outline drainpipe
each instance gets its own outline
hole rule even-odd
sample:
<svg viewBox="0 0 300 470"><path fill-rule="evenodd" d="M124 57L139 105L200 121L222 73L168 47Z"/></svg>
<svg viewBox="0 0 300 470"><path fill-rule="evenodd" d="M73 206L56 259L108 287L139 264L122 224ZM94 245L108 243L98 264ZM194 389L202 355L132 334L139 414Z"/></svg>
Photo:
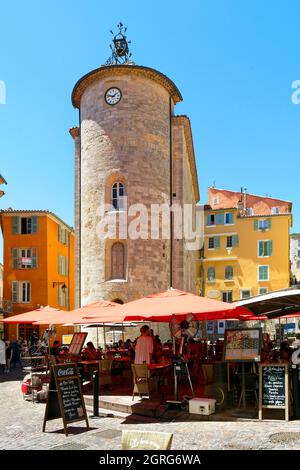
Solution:
<svg viewBox="0 0 300 470"><path fill-rule="evenodd" d="M169 157L170 169L169 168L170 174L170 287L173 287L173 214L171 208L172 208L173 198L173 173L172 150L172 99L170 96L169 101L169 149L170 153Z"/></svg>

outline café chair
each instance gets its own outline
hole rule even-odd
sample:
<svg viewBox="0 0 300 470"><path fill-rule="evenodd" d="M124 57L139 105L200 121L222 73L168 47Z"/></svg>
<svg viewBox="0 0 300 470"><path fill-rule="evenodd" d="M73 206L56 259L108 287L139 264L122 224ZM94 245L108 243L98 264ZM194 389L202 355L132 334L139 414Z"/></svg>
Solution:
<svg viewBox="0 0 300 470"><path fill-rule="evenodd" d="M139 394L140 398L143 395L148 395L150 399L150 397L154 387L154 383L152 378L150 376L149 370L147 364L131 364L132 371L133 375L133 384L134 384L132 400L134 399L135 394Z"/></svg>
<svg viewBox="0 0 300 470"><path fill-rule="evenodd" d="M111 373L112 369L112 365L113 361L110 359L103 359L99 361L99 369L100 375L99 380L100 388L103 384L105 386L113 384L112 383L112 377Z"/></svg>
<svg viewBox="0 0 300 470"><path fill-rule="evenodd" d="M122 450L170 450L172 445L173 435L172 433L161 432L151 431L129 430L122 430L121 446Z"/></svg>

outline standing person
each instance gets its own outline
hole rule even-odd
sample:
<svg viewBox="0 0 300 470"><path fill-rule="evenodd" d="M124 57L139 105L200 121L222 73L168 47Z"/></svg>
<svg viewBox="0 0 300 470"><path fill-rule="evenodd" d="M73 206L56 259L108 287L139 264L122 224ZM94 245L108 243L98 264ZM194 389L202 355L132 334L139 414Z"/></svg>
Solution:
<svg viewBox="0 0 300 470"><path fill-rule="evenodd" d="M141 335L137 338L135 348L135 364L150 364L152 360L153 351L154 347L153 343L153 339L150 335L149 326L145 325L140 328Z"/></svg>
<svg viewBox="0 0 300 470"><path fill-rule="evenodd" d="M5 342L4 342L1 337L0 342L0 365L2 370L5 371L6 363L6 346Z"/></svg>
<svg viewBox="0 0 300 470"><path fill-rule="evenodd" d="M30 338L30 345L31 347L37 344L38 340L39 340L38 333L36 330L34 330Z"/></svg>
<svg viewBox="0 0 300 470"><path fill-rule="evenodd" d="M61 350L60 346L60 342L59 340L55 340L52 347L50 349L50 355L57 356L58 356Z"/></svg>
<svg viewBox="0 0 300 470"><path fill-rule="evenodd" d="M11 363L14 369L18 363L22 369L21 354L21 352L22 348L20 342L21 341L13 341L12 344L12 349L13 351Z"/></svg>
<svg viewBox="0 0 300 470"><path fill-rule="evenodd" d="M7 340L6 345L6 373L9 373L10 371L10 366L13 353L13 351L12 347L9 340L8 342Z"/></svg>

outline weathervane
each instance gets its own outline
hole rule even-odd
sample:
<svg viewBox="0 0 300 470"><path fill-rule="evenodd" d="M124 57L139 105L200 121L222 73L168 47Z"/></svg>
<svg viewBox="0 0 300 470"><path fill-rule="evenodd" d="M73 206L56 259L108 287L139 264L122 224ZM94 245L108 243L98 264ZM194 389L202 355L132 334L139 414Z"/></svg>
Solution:
<svg viewBox="0 0 300 470"><path fill-rule="evenodd" d="M112 43L110 46L112 53L108 60L106 61L105 65L131 64L134 63L130 60L131 54L128 46L132 41L127 41L126 34L127 28L120 22L117 26L119 30L117 34L114 34L112 30L110 31L114 38Z"/></svg>

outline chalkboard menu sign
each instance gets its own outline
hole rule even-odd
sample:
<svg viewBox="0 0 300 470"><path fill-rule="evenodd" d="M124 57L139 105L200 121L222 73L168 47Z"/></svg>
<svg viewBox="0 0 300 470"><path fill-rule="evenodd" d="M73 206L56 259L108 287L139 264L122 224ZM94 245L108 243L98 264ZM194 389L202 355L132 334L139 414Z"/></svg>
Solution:
<svg viewBox="0 0 300 470"><path fill-rule="evenodd" d="M43 428L43 432L45 431L46 423L49 420L56 419L61 417L63 419L65 434L68 435L67 424L78 421L85 420L86 422L87 428L89 428L84 401L81 388L80 378L75 364L71 364L58 364L51 367L49 390L46 407Z"/></svg>
<svg viewBox="0 0 300 470"><path fill-rule="evenodd" d="M246 328L244 329L227 329L225 333L224 356L225 361L235 362L254 361L260 361L261 345L261 328Z"/></svg>
<svg viewBox="0 0 300 470"><path fill-rule="evenodd" d="M259 381L259 418L262 419L262 408L273 408L284 409L286 413L286 421L289 417L289 409L288 376L288 368L287 364L273 364L260 364L259 374L260 372Z"/></svg>

